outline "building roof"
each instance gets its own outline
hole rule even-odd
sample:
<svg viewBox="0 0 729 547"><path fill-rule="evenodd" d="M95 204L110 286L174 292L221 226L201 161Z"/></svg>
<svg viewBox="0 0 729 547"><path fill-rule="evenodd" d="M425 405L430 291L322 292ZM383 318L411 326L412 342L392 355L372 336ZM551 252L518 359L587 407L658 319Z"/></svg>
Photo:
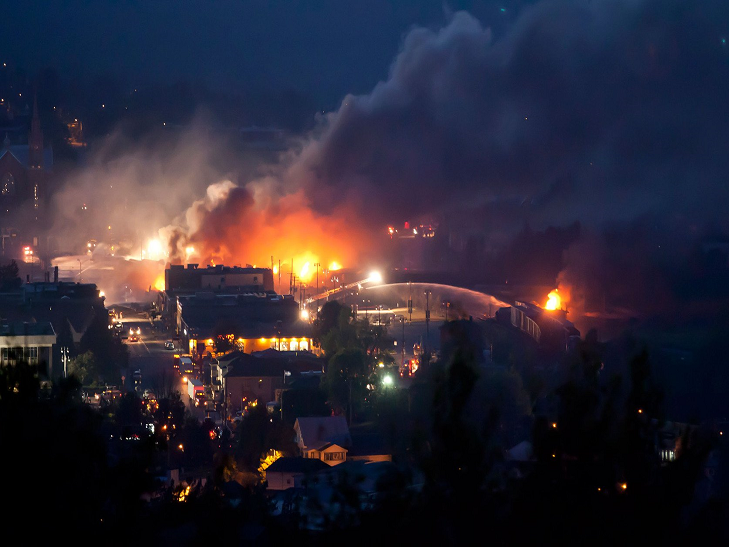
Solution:
<svg viewBox="0 0 729 547"><path fill-rule="evenodd" d="M361 456L388 455L392 452L388 449L386 441L381 432L370 427L355 427L351 429L352 446L349 450L349 456L354 457Z"/></svg>
<svg viewBox="0 0 729 547"><path fill-rule="evenodd" d="M188 330L199 337L208 338L221 334L221 330L241 338L302 337L312 337L312 326L307 322L300 320L298 304L290 299L280 301L266 294L216 295L211 294L207 296L198 294L178 297L178 304L181 311L181 317Z"/></svg>
<svg viewBox="0 0 729 547"><path fill-rule="evenodd" d="M312 473L323 470L329 469L329 466L321 460L312 458L292 457L281 457L269 466L266 470L267 473L275 472L290 473Z"/></svg>
<svg viewBox="0 0 729 547"><path fill-rule="evenodd" d="M13 322L4 322L0 324L0 336L55 336L56 334L51 323L49 322L25 322L15 321Z"/></svg>
<svg viewBox="0 0 729 547"><path fill-rule="evenodd" d="M21 165L27 169L29 168L29 145L10 145L12 146L0 148L0 159L7 153L11 154ZM51 147L44 147L43 152L43 166L44 170L50 170L53 164L53 152Z"/></svg>
<svg viewBox="0 0 729 547"><path fill-rule="evenodd" d="M324 364L324 360L306 352L279 352L273 349L274 353L268 353L264 356L258 355L266 352L257 352L257 354L248 354L237 351L231 359L225 359L229 370L225 378L242 377L283 377L284 371L289 371L299 373L308 372L313 370L322 371Z"/></svg>
<svg viewBox="0 0 729 547"><path fill-rule="evenodd" d="M313 448L320 447L329 443L335 443L345 448L352 447L352 442L348 426L346 420L343 416L329 416L325 417L297 417L294 427L300 434L303 444L307 448Z"/></svg>
<svg viewBox="0 0 729 547"><path fill-rule="evenodd" d="M322 452L331 451L335 452L339 452L338 448L345 451L343 452L348 452L348 450L336 443L328 442L316 448L317 451Z"/></svg>

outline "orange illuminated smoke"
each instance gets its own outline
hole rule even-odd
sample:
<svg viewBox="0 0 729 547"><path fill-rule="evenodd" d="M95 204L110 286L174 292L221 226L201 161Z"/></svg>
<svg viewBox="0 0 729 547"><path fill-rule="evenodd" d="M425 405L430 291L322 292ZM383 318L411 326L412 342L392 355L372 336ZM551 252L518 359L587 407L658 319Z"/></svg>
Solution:
<svg viewBox="0 0 729 547"><path fill-rule="evenodd" d="M557 289L555 289L549 293L547 301L545 305L545 310L557 310L561 309L561 299Z"/></svg>
<svg viewBox="0 0 729 547"><path fill-rule="evenodd" d="M356 265L361 255L370 252L370 232L353 220L354 214L344 206L338 207L336 213L329 215L321 214L309 206L307 196L301 191L281 197L256 193L227 181L209 186L205 198L196 201L186 212L183 226L171 225L160 230L160 235L169 250L170 264L196 263L201 265L212 264L230 265L237 264L271 264L278 289L285 290L280 286L291 280L308 285L326 280L328 273L341 269L345 264L349 267Z"/></svg>

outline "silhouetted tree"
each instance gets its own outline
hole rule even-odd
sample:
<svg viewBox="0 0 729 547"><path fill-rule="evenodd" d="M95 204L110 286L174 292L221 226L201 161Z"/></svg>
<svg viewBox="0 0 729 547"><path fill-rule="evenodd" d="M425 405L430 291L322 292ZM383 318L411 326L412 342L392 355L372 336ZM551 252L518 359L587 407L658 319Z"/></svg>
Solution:
<svg viewBox="0 0 729 547"><path fill-rule="evenodd" d="M9 264L0 266L0 290L5 291L10 291L21 287L22 281L19 276L19 269L15 260L11 260Z"/></svg>

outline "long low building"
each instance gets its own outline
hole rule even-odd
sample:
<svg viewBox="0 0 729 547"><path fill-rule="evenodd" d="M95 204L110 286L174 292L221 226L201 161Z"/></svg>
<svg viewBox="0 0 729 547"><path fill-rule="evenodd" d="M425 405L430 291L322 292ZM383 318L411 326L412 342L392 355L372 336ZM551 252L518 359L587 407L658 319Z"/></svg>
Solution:
<svg viewBox="0 0 729 547"><path fill-rule="evenodd" d="M191 354L203 355L209 352L214 354L218 337L225 337L231 346L245 353L251 353L268 349L276 349L282 351L312 351L312 328L310 323L299 319L299 307L292 297L283 296L272 293L231 295L207 293L199 293L195 295L178 296L177 301L177 331Z"/></svg>

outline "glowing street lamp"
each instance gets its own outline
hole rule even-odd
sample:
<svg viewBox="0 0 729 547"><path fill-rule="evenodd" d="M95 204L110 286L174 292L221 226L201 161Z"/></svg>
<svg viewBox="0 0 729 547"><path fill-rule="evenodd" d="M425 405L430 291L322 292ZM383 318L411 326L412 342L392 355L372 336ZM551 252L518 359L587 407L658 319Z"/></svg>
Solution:
<svg viewBox="0 0 729 547"><path fill-rule="evenodd" d="M375 271L373 271L368 278L367 281L373 283L378 284L382 283L382 276L379 272Z"/></svg>

